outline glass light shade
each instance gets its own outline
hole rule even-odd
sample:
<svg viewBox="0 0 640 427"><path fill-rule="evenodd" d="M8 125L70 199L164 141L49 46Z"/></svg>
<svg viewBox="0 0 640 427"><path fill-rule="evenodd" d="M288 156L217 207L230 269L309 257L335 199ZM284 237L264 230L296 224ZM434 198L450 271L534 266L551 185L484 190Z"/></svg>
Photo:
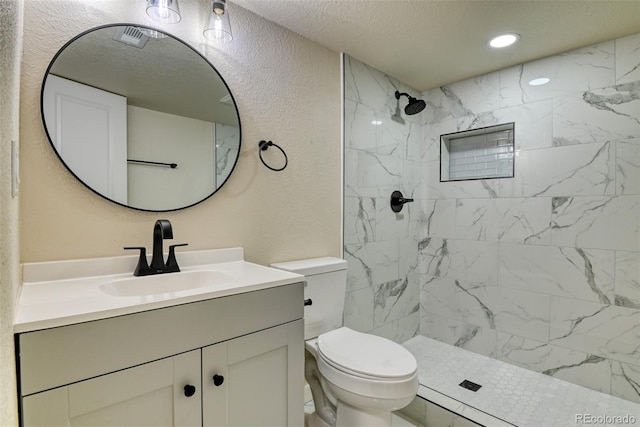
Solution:
<svg viewBox="0 0 640 427"><path fill-rule="evenodd" d="M229 12L228 5L222 10L222 11L213 7L211 11L207 26L203 32L203 36L208 40L214 41L229 42L233 39L229 18Z"/></svg>
<svg viewBox="0 0 640 427"><path fill-rule="evenodd" d="M166 23L178 23L181 19L178 0L147 0L146 14L156 21Z"/></svg>
<svg viewBox="0 0 640 427"><path fill-rule="evenodd" d="M167 34L164 33L158 30L147 28L138 27L141 33L151 38L158 39L162 39L167 37Z"/></svg>

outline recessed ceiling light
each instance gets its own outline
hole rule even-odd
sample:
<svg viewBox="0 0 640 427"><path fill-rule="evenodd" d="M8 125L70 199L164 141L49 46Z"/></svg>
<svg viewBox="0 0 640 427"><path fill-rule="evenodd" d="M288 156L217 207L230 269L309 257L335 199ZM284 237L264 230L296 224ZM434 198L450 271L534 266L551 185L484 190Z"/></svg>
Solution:
<svg viewBox="0 0 640 427"><path fill-rule="evenodd" d="M379 120L375 120L371 122L373 125L381 125L383 122Z"/></svg>
<svg viewBox="0 0 640 427"><path fill-rule="evenodd" d="M496 37L490 40L489 45L494 48L501 48L509 46L513 44L519 40L519 35L515 33L508 33Z"/></svg>
<svg viewBox="0 0 640 427"><path fill-rule="evenodd" d="M529 85L534 86L538 86L546 84L550 81L550 79L545 77L539 77L541 78L536 78L529 81Z"/></svg>

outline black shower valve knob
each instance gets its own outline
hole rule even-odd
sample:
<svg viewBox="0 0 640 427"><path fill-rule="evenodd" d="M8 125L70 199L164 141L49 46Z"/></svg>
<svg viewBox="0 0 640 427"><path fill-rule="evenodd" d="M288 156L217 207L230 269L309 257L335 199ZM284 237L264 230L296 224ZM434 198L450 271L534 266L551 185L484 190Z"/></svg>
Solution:
<svg viewBox="0 0 640 427"><path fill-rule="evenodd" d="M396 213L402 210L404 204L409 203L415 200L410 198L405 198L400 191L395 191L391 194L390 203L391 209Z"/></svg>

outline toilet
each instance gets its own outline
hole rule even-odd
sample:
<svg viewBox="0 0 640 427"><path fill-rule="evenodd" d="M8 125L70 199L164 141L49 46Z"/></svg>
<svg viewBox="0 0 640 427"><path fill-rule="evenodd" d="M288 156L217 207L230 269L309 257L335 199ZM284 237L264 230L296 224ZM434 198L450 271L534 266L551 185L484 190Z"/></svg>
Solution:
<svg viewBox="0 0 640 427"><path fill-rule="evenodd" d="M304 290L305 304L304 320L305 324L305 378L311 389L316 411L305 418L305 427L342 427L346 426L391 427L391 412L407 406L415 397L418 387L417 362L410 352L395 342L374 335L358 332L342 325L347 273L347 261L338 258L325 257L272 264L271 267L304 275L306 282Z"/></svg>

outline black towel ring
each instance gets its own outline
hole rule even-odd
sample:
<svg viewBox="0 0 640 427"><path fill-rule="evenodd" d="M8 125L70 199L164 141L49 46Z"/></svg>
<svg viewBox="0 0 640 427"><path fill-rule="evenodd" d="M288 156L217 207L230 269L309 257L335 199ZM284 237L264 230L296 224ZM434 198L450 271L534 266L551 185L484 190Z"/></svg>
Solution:
<svg viewBox="0 0 640 427"><path fill-rule="evenodd" d="M273 171L282 171L287 167L288 163L288 158L284 150L279 146L271 141L265 141L263 140L259 142L259 157L262 163L269 169ZM262 157L262 151L266 151L270 146L274 146L280 150L284 156L285 160L285 165L280 168L274 168L270 166L266 163Z"/></svg>

